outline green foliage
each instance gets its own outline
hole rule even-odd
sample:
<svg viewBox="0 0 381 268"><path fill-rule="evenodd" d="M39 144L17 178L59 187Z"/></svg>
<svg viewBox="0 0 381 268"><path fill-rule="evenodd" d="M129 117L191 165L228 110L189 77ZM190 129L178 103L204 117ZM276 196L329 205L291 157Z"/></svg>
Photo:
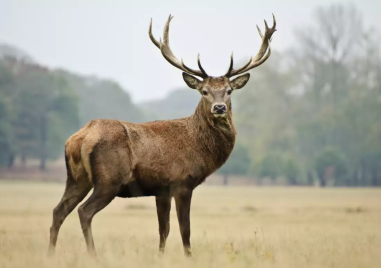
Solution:
<svg viewBox="0 0 381 268"><path fill-rule="evenodd" d="M218 173L223 175L224 179L224 184L227 185L229 176L234 175L246 175L248 171L251 161L248 151L246 147L239 143L236 143L234 148L229 158L226 162L218 171Z"/></svg>
<svg viewBox="0 0 381 268"><path fill-rule="evenodd" d="M314 167L317 173L319 179L322 186L325 186L331 174L328 173L332 172L332 177L338 180L344 180L347 173L347 164L344 156L338 151L332 148L328 148L317 154L314 163Z"/></svg>
<svg viewBox="0 0 381 268"><path fill-rule="evenodd" d="M311 183L316 166L315 154L323 148L334 147L338 154L319 153L319 160L321 165L326 161L336 161L335 185L381 185L381 167L380 163L381 145L381 63L379 40L373 32L362 28L362 19L357 10L351 5L333 5L317 9L314 15L313 23L297 30L295 49L285 54L273 54L266 64L253 71L251 80L243 90L235 95L237 100L235 121L241 141L248 146L253 154L253 165L257 175L274 178L279 176L288 178L289 183L295 183L295 174L299 174L296 183ZM324 185L322 166L319 168L319 181ZM283 155L292 155L292 160L285 160ZM336 21L327 25L326 21Z"/></svg>
<svg viewBox="0 0 381 268"><path fill-rule="evenodd" d="M11 165L15 157L30 158L40 158L40 167L44 170L47 159L55 159L63 154L66 139L88 121L95 118L109 118L133 121L143 121L142 113L131 103L130 96L114 82L85 77L81 77L62 71L52 71L36 64L8 57L0 60L0 166Z"/></svg>
<svg viewBox="0 0 381 268"><path fill-rule="evenodd" d="M274 180L275 179L280 175L281 175L283 162L282 157L278 154L273 153L275 154L270 154L265 156L260 163L257 172L259 177L261 178L265 177L269 177Z"/></svg>
<svg viewBox="0 0 381 268"><path fill-rule="evenodd" d="M10 98L11 92L9 88L13 81L13 77L11 73L0 60L0 166L7 165L8 163L8 157L12 152L12 147L11 140L12 132L11 125L12 115L11 102Z"/></svg>
<svg viewBox="0 0 381 268"><path fill-rule="evenodd" d="M20 68L20 72L18 73L12 86L13 94L12 103L13 107L12 132L13 141L12 139L13 154L28 158L40 158L41 162L42 169L47 158L58 158L59 152L68 136L74 132L78 127L78 115L75 97L72 92L71 88L67 87L63 80L58 78L52 73L38 66L30 65L23 65L23 63L14 61L8 63L16 65Z"/></svg>
<svg viewBox="0 0 381 268"><path fill-rule="evenodd" d="M369 153L367 154L362 157L361 162L363 163L362 168L363 171L365 171L363 175L364 179L367 183L367 184L375 186L381 186L381 151L377 151L379 152ZM350 181L349 184L354 185L359 185L359 183L356 179L356 181Z"/></svg>
<svg viewBox="0 0 381 268"><path fill-rule="evenodd" d="M251 160L248 151L246 147L238 143L237 143L234 148L229 158L226 162L218 171L218 173L225 175L243 175L247 174L249 165L250 165Z"/></svg>
<svg viewBox="0 0 381 268"><path fill-rule="evenodd" d="M8 119L10 115L9 114L9 110L8 104L5 99L0 92L0 166L6 164L8 159L7 160L7 156L11 153L12 150L10 141L11 137L11 127L10 123Z"/></svg>
<svg viewBox="0 0 381 268"><path fill-rule="evenodd" d="M114 119L133 122L141 122L145 121L145 115L133 104L129 94L116 83L108 80L104 80L94 77L82 77L64 71L60 71L57 73L67 81L68 85L73 91L78 98L79 120L80 127L84 125L91 120L99 118L110 119Z"/></svg>
<svg viewBox="0 0 381 268"><path fill-rule="evenodd" d="M301 171L299 165L297 161L294 157L289 156L285 158L284 157L282 167L283 167L282 171L282 175L283 175L286 177L287 181L290 185L294 185L298 184L298 178L300 175Z"/></svg>
<svg viewBox="0 0 381 268"><path fill-rule="evenodd" d="M358 185L381 186L381 55L378 36L375 30L365 29L361 16L354 6L338 4L319 8L313 14L311 23L296 30L294 47L284 53L273 52L267 62L251 72L251 78L245 88L234 92L232 96L234 121L238 134L238 142L229 160L218 172L226 177L236 174L247 174L249 168L257 177L286 178L289 184L312 184L314 178L318 177L320 184L324 186L328 177L336 185ZM164 99L141 104L142 113L132 102L130 97L117 83L96 78L79 76L65 71L51 71L33 64L18 61L18 68L13 68L3 58L0 62L0 165L7 164L12 155L45 158L56 158L63 150L63 142L68 136L90 120L96 118L111 118L135 122L150 120L179 118L192 115L200 98L199 92L190 89L173 91ZM26 58L23 54L11 49L13 54ZM275 33L273 42L278 42Z"/></svg>
<svg viewBox="0 0 381 268"><path fill-rule="evenodd" d="M300 183L299 177L301 174L301 168L299 163L297 159L292 155L282 155L278 153L270 153L263 158L255 167L254 173L260 178L268 177L274 180L279 177L285 177L288 184L293 185Z"/></svg>

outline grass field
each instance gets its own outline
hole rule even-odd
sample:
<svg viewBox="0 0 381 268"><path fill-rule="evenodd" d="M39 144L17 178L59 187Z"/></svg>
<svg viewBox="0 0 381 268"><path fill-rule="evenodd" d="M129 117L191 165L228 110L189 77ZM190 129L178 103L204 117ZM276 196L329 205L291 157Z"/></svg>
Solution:
<svg viewBox="0 0 381 268"><path fill-rule="evenodd" d="M59 200L64 189L64 184L15 182L0 182L0 267L34 268L55 267L85 268L110 267L222 267L381 267L381 189L342 189L233 187L229 188L202 186L196 189L192 203L191 218L193 257L189 260L182 255L182 248L174 206L171 213L171 231L164 256L158 255L158 227L153 198L125 199L116 199L112 204L95 216L93 223L93 232L98 255L96 260L88 257L76 210L67 218L63 225L58 239L56 256L51 259L46 258L52 210Z"/></svg>

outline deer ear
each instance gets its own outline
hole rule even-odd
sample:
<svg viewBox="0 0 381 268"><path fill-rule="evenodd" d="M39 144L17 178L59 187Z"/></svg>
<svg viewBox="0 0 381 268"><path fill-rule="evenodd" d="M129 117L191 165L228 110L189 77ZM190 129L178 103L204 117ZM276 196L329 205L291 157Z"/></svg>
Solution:
<svg viewBox="0 0 381 268"><path fill-rule="evenodd" d="M190 88L195 89L199 89L201 86L202 81L201 81L194 77L184 72L182 73L183 77L183 78L186 83Z"/></svg>
<svg viewBox="0 0 381 268"><path fill-rule="evenodd" d="M240 76L236 78L231 81L230 82L232 88L235 89L239 89L245 86L248 81L250 77L250 73L247 73L247 74Z"/></svg>

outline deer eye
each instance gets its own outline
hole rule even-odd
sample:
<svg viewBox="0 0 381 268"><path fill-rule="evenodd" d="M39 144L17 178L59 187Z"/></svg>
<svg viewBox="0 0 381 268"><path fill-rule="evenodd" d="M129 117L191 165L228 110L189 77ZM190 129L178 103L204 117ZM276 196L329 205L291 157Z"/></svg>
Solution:
<svg viewBox="0 0 381 268"><path fill-rule="evenodd" d="M227 91L227 94L230 95L231 95L231 94L233 90L231 89Z"/></svg>
<svg viewBox="0 0 381 268"><path fill-rule="evenodd" d="M205 89L204 91L203 89L202 94L206 96L208 93Z"/></svg>

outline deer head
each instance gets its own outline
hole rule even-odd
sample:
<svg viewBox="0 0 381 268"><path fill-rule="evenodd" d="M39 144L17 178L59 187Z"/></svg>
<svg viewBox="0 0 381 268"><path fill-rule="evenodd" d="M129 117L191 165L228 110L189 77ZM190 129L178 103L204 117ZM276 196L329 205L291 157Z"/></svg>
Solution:
<svg viewBox="0 0 381 268"><path fill-rule="evenodd" d="M160 50L165 59L171 64L181 70L183 70L183 78L185 82L190 88L198 90L202 96L202 100L206 111L210 111L211 115L215 117L225 117L231 107L230 100L232 92L245 86L250 77L249 73L237 77L233 79L230 78L246 72L264 63L269 57L271 53L270 44L272 34L276 31L276 21L273 14L273 25L270 29L265 21L265 33L263 34L257 25L257 28L260 36L262 40L260 48L257 54L248 61L245 65L240 68L236 69L233 68L233 53L231 56L230 65L226 74L222 76L216 77L209 76L203 68L200 61L200 55L198 55L198 64L199 70L193 69L184 64L183 60L179 61L170 49L169 40L169 27L173 16L170 15L164 27L163 40L157 41L152 34L152 18L149 28L149 36L152 41ZM203 79L201 80L195 77L195 75Z"/></svg>

